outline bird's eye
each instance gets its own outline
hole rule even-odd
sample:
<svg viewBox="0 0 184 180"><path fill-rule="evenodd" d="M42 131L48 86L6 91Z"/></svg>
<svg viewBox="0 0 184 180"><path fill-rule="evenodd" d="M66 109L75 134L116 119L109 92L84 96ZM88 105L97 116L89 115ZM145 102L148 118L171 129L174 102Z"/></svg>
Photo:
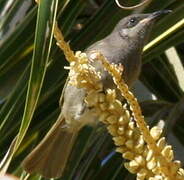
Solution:
<svg viewBox="0 0 184 180"><path fill-rule="evenodd" d="M130 28L136 25L138 21L137 22L137 18L134 17L130 19L128 23L128 27Z"/></svg>
<svg viewBox="0 0 184 180"><path fill-rule="evenodd" d="M131 18L130 21L132 23L133 23L137 20L135 18Z"/></svg>

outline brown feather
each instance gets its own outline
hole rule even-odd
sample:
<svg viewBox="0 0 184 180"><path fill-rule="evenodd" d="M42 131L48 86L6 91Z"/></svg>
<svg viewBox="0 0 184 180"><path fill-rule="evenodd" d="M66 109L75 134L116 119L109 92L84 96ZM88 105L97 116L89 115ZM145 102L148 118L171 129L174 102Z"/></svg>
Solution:
<svg viewBox="0 0 184 180"><path fill-rule="evenodd" d="M63 117L61 117L58 120L45 137L40 143L26 158L23 162L22 165L25 170L30 173L38 173L43 175L44 177L49 178L58 177L62 176L62 174L64 170L69 156L72 149L73 144L77 134L78 134L76 130L72 130L67 127L66 125Z"/></svg>

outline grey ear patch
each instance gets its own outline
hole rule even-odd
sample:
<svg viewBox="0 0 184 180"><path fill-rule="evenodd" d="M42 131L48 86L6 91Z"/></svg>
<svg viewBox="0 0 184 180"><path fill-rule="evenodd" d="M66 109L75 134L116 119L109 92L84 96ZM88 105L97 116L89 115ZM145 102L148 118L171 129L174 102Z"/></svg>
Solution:
<svg viewBox="0 0 184 180"><path fill-rule="evenodd" d="M129 29L125 28L127 29L121 29L119 32L120 35L123 39L127 39L129 36L128 37Z"/></svg>

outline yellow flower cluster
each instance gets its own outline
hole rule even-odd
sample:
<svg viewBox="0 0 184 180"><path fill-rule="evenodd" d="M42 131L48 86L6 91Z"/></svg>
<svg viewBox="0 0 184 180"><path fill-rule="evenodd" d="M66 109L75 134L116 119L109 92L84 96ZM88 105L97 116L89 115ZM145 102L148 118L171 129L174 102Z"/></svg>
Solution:
<svg viewBox="0 0 184 180"><path fill-rule="evenodd" d="M113 137L114 142L117 147L116 151L122 153L122 157L130 161L124 164L127 169L132 173L137 173L137 180L142 180L147 179L152 180L183 179L184 176L183 169L180 168L180 161L173 161L173 152L170 146L166 145L165 138L159 138L163 130L156 126L151 129L149 133L159 150L159 154L156 155L153 149L145 142L143 134L140 130L136 122L132 120L128 110L127 111L126 105L122 106L121 102L116 98L116 94L115 90L108 89L105 93L100 92L102 85L99 80L100 80L100 74L95 71L94 67L91 66L87 57L84 53L77 52L76 56L79 62L71 63L70 71L69 75L73 85L77 85L77 87L82 87L88 89L88 93L85 101L88 106L95 108L96 112L99 116L99 120L106 124L109 132ZM121 75L122 67L118 68L118 65L113 65L115 76L117 77L117 81L121 81ZM100 58L100 56L96 56L90 58ZM102 63L106 63L101 59ZM130 97L129 101L133 100ZM162 163L163 159L166 162ZM133 96L131 92L128 93ZM110 69L107 65L106 67ZM131 106L133 112L133 107Z"/></svg>
<svg viewBox="0 0 184 180"><path fill-rule="evenodd" d="M110 134L112 135L114 143L117 146L116 151L122 153L122 157L130 161L123 164L131 173L137 174L137 180L142 180L146 179L153 180L163 180L172 179L166 177L162 172L161 168L163 168L157 159L155 158L154 153L145 142L142 134L137 126L135 121L133 121L128 110L127 109L126 105L122 106L121 102L116 98L116 94L115 90L108 89L105 94L97 91L92 91L87 95L86 99L86 103L91 107L91 106L95 107L96 111L99 115L99 120L107 125L107 128ZM173 151L171 150L171 146L167 146L164 137L160 138L162 131L159 127L155 126L150 131L150 133L154 140L155 140L163 155L166 157L167 161L173 161ZM180 162L175 160L172 164L171 173L176 177L173 179L182 179L183 169L180 168Z"/></svg>
<svg viewBox="0 0 184 180"><path fill-rule="evenodd" d="M114 64L110 64L103 55L99 53L95 53L93 59L97 59L101 61L105 69L112 75L114 82L119 90L121 91L122 95L127 101L130 106L133 116L136 122L135 127L130 120L127 127L127 133L133 134L134 130L136 132L140 132L136 137L132 136L127 142L126 135L128 134L119 135L114 141L117 146L120 141L118 152L122 148L123 157L132 161L129 162L124 165L130 170L128 171L132 172L137 173L137 179L149 179L153 180L153 179L157 180L161 179L167 180L171 179L172 180L179 180L184 179L184 171L181 167L180 161L173 161L174 157L172 147L166 144L165 139L160 137L162 130L158 127L154 127L150 130L145 121L143 116L139 105L136 98L134 96L129 90L127 86L121 77L122 67ZM142 147L143 148L142 152L133 156L134 151L136 152L135 148L137 148L141 151ZM143 141L148 144L142 145ZM127 149L133 151L124 151ZM123 146L120 144L124 143Z"/></svg>
<svg viewBox="0 0 184 180"><path fill-rule="evenodd" d="M108 62L100 53L94 53L89 60L85 53L78 52L74 55L68 44L64 42L62 35L59 31L59 29L54 29L58 31L57 34L55 30L55 36L59 46L64 52L67 59L70 63L69 83L79 88L86 88L87 94L85 101L88 106L95 108L95 113L98 114L100 121L106 124L109 132L113 137L114 142L117 147L116 151L122 153L122 157L130 161L123 165L132 173L137 173L137 180L142 180L146 179L153 180L184 180L184 171L181 167L180 162L173 160L174 156L171 146L167 145L164 137L159 138L163 130L158 127L154 127L149 130L149 128L146 124L142 115L140 107L136 99L130 91L120 75L124 67L118 65L110 64ZM126 104L124 107L116 97L116 91L111 89L106 90L106 92L102 93L103 86L100 81L100 75L90 63L91 59L96 60L100 60L104 66L104 67L112 76L115 83L128 103L132 112L133 118L131 116Z"/></svg>
<svg viewBox="0 0 184 180"><path fill-rule="evenodd" d="M69 45L69 44L64 41L64 38L59 28L58 27L57 23L56 21L54 28L54 38L56 39L57 43L56 43L63 52L67 60L67 61L71 62L72 61L77 61L76 55L75 57L73 50L72 52Z"/></svg>
<svg viewBox="0 0 184 180"><path fill-rule="evenodd" d="M70 69L69 75L70 79L69 83L79 88L85 88L89 90L89 91L94 89L97 90L101 90L102 88L102 83L101 85L100 80L101 78L100 73L96 72L95 68L90 64L86 54L79 51L77 51L75 55L77 57L77 61L72 61L71 60L69 69Z"/></svg>

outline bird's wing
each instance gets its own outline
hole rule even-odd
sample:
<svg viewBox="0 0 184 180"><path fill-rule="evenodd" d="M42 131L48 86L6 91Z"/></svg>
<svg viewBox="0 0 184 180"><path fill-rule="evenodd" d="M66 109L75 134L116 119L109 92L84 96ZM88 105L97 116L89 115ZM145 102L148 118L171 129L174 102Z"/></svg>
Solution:
<svg viewBox="0 0 184 180"><path fill-rule="evenodd" d="M69 75L66 79L66 81L63 87L62 91L59 102L60 107L62 108L64 100L64 93L67 85L69 81Z"/></svg>

